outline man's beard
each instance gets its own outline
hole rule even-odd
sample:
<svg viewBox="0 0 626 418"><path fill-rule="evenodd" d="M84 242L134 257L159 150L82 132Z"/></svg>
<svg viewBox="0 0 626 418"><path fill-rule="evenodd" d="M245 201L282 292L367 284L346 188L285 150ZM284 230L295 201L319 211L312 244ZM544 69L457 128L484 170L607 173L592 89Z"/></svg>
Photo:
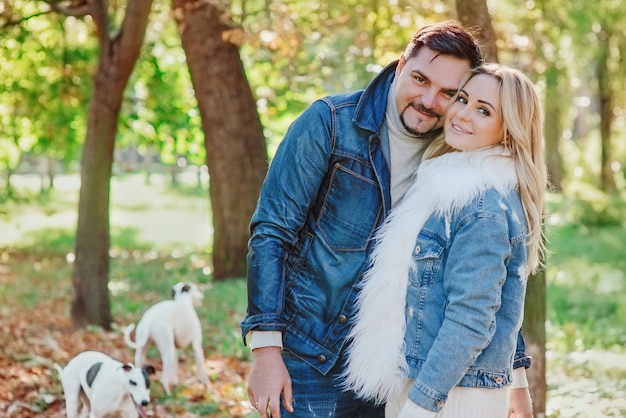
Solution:
<svg viewBox="0 0 626 418"><path fill-rule="evenodd" d="M439 123L441 119L441 115L438 114L427 108L420 103L415 104L409 103L402 112L399 116L402 124L406 131L413 135L421 137L431 133L436 130L438 131L440 127ZM409 126L404 117L404 114L409 107L412 107L420 112L430 116L438 118L433 127L426 131L419 131L413 127Z"/></svg>

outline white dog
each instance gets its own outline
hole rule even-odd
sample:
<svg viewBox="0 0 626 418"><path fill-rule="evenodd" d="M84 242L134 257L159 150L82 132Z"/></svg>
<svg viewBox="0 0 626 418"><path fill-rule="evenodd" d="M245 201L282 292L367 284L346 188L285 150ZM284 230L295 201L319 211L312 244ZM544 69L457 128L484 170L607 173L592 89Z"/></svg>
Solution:
<svg viewBox="0 0 626 418"><path fill-rule="evenodd" d="M162 369L161 382L166 393L170 394L170 388L178 383L178 363L177 348L185 349L191 342L194 351L195 361L199 377L207 390L210 385L204 366L204 356L202 346L202 336L201 325L194 307L201 304L203 297L202 293L194 283L180 283L173 286L172 291L173 300L162 301L149 308L138 323L135 335L135 343L131 339L131 334L134 328L134 324L128 325L124 332L125 341L127 345L135 350L135 365L143 365L146 353L150 340L154 342L160 352L163 365Z"/></svg>
<svg viewBox="0 0 626 418"><path fill-rule="evenodd" d="M150 401L148 374L154 373L153 366L147 366L143 369L136 367L129 363L124 364L101 352L95 351L83 351L76 356L63 368L55 364L59 373L65 397L67 418L103 418L107 417L134 418L139 417L148 418L144 408Z"/></svg>

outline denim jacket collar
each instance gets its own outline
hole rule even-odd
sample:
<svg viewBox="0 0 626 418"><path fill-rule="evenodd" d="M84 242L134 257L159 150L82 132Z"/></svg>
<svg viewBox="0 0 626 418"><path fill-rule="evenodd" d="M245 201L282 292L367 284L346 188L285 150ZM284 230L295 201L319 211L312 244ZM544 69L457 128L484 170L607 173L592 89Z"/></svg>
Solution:
<svg viewBox="0 0 626 418"><path fill-rule="evenodd" d="M386 105L379 105L380 102L386 103L391 82L395 75L395 71L398 63L398 59L389 64L372 80L364 91L359 101L354 114L354 121L355 125L362 129L370 131L380 135L384 125L386 110Z"/></svg>

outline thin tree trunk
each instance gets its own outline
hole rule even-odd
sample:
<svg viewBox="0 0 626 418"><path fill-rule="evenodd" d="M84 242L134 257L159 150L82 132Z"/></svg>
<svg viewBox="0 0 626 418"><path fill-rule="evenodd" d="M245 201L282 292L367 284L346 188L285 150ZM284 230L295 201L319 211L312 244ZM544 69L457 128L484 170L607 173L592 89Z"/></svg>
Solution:
<svg viewBox="0 0 626 418"><path fill-rule="evenodd" d="M256 108L256 103L247 81L237 46L231 40L241 29L232 27L224 20L227 14L212 2L192 0L172 0L173 14L178 26L200 111L205 139L206 156L210 177L209 189L213 218L213 257L214 279L219 280L244 276L246 269L247 242L249 238L249 224L266 171L267 156L263 132Z"/></svg>
<svg viewBox="0 0 626 418"><path fill-rule="evenodd" d="M487 5L485 0L456 0L456 8L458 20L466 27L475 31L475 35L481 46L481 50L487 62L498 62L498 55L496 43L497 38L491 20Z"/></svg>
<svg viewBox="0 0 626 418"><path fill-rule="evenodd" d="M529 388L533 405L534 416L537 418L541 417L545 417L547 389L546 372L546 352L545 348L546 340L546 331L545 327L546 315L546 279L545 270L541 271L530 277L528 283L525 304L525 312L523 328L523 332L527 348L527 352L532 358L532 365L527 371L529 383Z"/></svg>
<svg viewBox="0 0 626 418"><path fill-rule="evenodd" d="M613 159L611 133L611 129L614 118L613 109L613 92L610 84L609 67L609 48L610 36L607 32L603 31L598 34L598 43L597 47L599 52L597 62L598 91L600 122L601 150L601 167L600 186L603 191L616 191L616 184L612 167Z"/></svg>
<svg viewBox="0 0 626 418"><path fill-rule="evenodd" d="M555 67L549 67L545 73L546 79L545 106L545 119L550 122L544 124L544 134L546 146L547 166L550 182L554 190L561 191L563 178L563 163L560 151L561 135L563 128L562 124L564 108L564 103L569 103L563 99L564 88L561 82L562 77L562 72Z"/></svg>
<svg viewBox="0 0 626 418"><path fill-rule="evenodd" d="M100 46L100 62L96 74L93 95L89 108L87 133L81 161L81 181L75 249L75 261L72 278L73 288L71 303L72 324L75 328L93 324L109 329L111 321L108 287L110 238L109 233L109 196L114 144L119 113L123 97L123 92L139 55L147 24L152 0L130 0L127 5L125 18L119 35L113 39L109 38L109 25L105 0L93 0L86 13L94 19ZM71 14L72 10L64 10Z"/></svg>

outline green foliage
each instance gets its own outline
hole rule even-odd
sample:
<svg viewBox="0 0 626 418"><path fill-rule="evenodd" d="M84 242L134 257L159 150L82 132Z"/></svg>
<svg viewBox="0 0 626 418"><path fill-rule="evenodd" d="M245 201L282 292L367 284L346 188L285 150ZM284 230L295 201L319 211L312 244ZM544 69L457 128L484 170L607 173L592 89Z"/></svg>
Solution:
<svg viewBox="0 0 626 418"><path fill-rule="evenodd" d="M169 165L176 164L180 156L185 156L192 164L201 165L205 163L204 137L202 131L200 118L188 70L185 64L185 56L181 46L176 27L170 15L169 4L156 2L146 34L146 43L129 84L121 114L119 137L117 143L119 147L134 146L142 153L151 147L159 150L160 160Z"/></svg>
<svg viewBox="0 0 626 418"><path fill-rule="evenodd" d="M626 344L626 337L623 332L626 327L626 260L623 256L623 249L626 245L626 229L623 216L620 223L611 215L607 221L605 212L597 212L592 201L579 203L553 195L550 205L550 223L547 228L548 247L551 253L547 261L548 295L548 317L551 327L552 340L557 349L565 351L599 348L603 349L621 347ZM616 209L623 212L626 208L623 200L612 199ZM579 210L580 206L586 207L587 211ZM571 217L578 214L578 219Z"/></svg>
<svg viewBox="0 0 626 418"><path fill-rule="evenodd" d="M84 113L91 89L93 61L96 57L92 42L89 38L89 27L73 18L65 19L56 14L37 14L47 9L44 3L16 1L11 10L15 15L11 17L16 20L23 19L22 24L9 24L0 27L0 58L4 64L0 68L0 151L0 169L15 169L21 160L21 155L26 152L44 155L68 164L76 159L86 128L86 118Z"/></svg>
<svg viewBox="0 0 626 418"><path fill-rule="evenodd" d="M241 55L249 81L254 91L271 156L292 120L314 100L327 94L363 88L384 65L397 58L415 29L429 22L454 17L453 1L365 3L354 0L306 2L253 0L231 2L231 19L245 31L241 37ZM18 0L11 5L11 24L0 24L0 57L4 63L0 70L0 171L15 170L26 152L63 161L67 166L78 159L87 124L86 115L98 53L90 22L53 13L36 14L47 9L47 3ZM489 7L499 38L501 61L527 71L542 90L549 76L559 99L568 103L561 117L563 127L574 126L573 119L578 116L577 126L595 126L589 118L594 108L571 107L593 93L592 49L585 46L603 31L611 36L610 67L614 73L611 86L616 93L616 122L624 124L619 109L625 101L622 76L624 48L624 2L603 0L590 7L551 0L532 2L495 2ZM167 2L157 1L154 5L141 57L129 83L121 113L117 148L132 146L142 153L155 150L165 164L175 164L183 157L193 164L201 165L205 159L201 124L179 37ZM119 3L110 3L112 27L118 27L121 7ZM575 130L563 132L563 140L588 133ZM618 142L614 158L623 162L625 152ZM597 178L599 170L584 171L586 176ZM567 146L563 156L570 157L573 147ZM557 98L551 89L549 99Z"/></svg>
<svg viewBox="0 0 626 418"><path fill-rule="evenodd" d="M241 53L247 72L248 79L256 94L258 101L258 109L264 125L271 155L274 148L283 135L289 123L312 101L325 95L364 88L377 72L391 61L398 58L413 32L427 22L451 17L452 12L443 1L420 4L401 2L365 4L357 0L333 1L322 0L316 3L292 1L274 2L245 2L246 9L241 11L237 5L233 6L234 19L240 22L250 35L242 46Z"/></svg>
<svg viewBox="0 0 626 418"><path fill-rule="evenodd" d="M580 225L586 227L599 227L624 226L626 219L626 202L624 198L621 194L607 194L591 188L587 188L587 190L580 190L577 192L572 192L561 197L562 202L560 211L554 215L564 219L571 223Z"/></svg>
<svg viewBox="0 0 626 418"><path fill-rule="evenodd" d="M28 232L24 234L20 243L20 247L24 247L29 248L29 252L50 256L64 257L68 254L74 252L74 241L75 243L74 231L62 228L44 228Z"/></svg>

